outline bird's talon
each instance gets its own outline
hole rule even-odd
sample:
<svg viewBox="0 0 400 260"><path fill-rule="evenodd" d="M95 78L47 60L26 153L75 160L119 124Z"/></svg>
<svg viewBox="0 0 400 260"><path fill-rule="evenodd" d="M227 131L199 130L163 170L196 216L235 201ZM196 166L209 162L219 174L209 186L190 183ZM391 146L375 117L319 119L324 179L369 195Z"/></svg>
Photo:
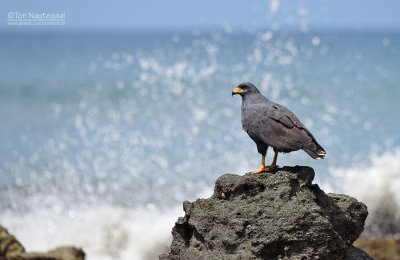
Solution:
<svg viewBox="0 0 400 260"><path fill-rule="evenodd" d="M266 167L261 167L260 169L253 172L253 174L258 174L263 172L265 168Z"/></svg>
<svg viewBox="0 0 400 260"><path fill-rule="evenodd" d="M258 174L264 172L269 172L278 167L277 165L268 165L270 166L265 166L260 168L260 169L253 172L253 174Z"/></svg>
<svg viewBox="0 0 400 260"><path fill-rule="evenodd" d="M263 166L265 167L262 167L258 170L254 171L253 174L258 174L263 172L267 172L272 171L270 170L274 167L269 168L271 167Z"/></svg>

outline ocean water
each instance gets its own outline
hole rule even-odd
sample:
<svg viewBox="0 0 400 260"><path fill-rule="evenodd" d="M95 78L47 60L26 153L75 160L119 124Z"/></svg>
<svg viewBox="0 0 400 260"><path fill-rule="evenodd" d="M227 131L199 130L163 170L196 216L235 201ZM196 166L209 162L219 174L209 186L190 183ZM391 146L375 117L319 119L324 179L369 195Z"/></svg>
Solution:
<svg viewBox="0 0 400 260"><path fill-rule="evenodd" d="M400 235L400 205L400 85L400 34L393 32L315 32L302 33L268 31L244 33L182 33L81 34L0 34L0 223L16 236L28 250L45 250L68 243L84 248L88 259L154 259L168 247L171 240L170 231L177 218L183 215L182 201L211 196L214 182L223 173L241 174L257 169L261 159L253 142L241 128L240 113L241 99L230 92L241 82L253 82L268 98L291 108L311 131L328 154L324 160L315 161L303 151L278 156L278 165L310 165L316 170L316 180L325 190L349 194L365 202L370 210L366 235ZM272 160L270 151L266 161Z"/></svg>

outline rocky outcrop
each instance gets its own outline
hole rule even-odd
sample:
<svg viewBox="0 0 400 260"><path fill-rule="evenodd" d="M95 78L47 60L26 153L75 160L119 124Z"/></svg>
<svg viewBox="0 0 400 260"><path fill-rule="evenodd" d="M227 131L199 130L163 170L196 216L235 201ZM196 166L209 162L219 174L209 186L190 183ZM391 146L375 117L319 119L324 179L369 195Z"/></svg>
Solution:
<svg viewBox="0 0 400 260"><path fill-rule="evenodd" d="M199 199L192 203L185 201L183 205L186 216L179 218L172 230L173 240L168 254L161 255L159 259L317 259L372 259L365 252L352 246L353 243L363 231L364 223L368 213L364 204L349 196L337 194L326 194L315 184L311 184L315 174L313 168L297 166L278 168L271 172L254 175L249 173L242 176L227 174L220 176L215 184L214 194L209 199Z"/></svg>
<svg viewBox="0 0 400 260"><path fill-rule="evenodd" d="M0 224L0 260L6 259L9 260L85 260L85 253L80 249L73 247L68 246L64 247L60 247L53 250L51 250L46 253L37 253L35 252L27 253L21 243L3 227Z"/></svg>

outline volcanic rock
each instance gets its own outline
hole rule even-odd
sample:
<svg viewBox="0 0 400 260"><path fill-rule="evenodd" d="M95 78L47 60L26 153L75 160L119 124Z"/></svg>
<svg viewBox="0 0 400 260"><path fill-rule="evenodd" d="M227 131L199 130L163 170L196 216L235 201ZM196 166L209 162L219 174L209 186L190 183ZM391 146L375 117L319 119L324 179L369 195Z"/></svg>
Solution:
<svg viewBox="0 0 400 260"><path fill-rule="evenodd" d="M173 239L169 253L159 256L160 259L319 259L372 259L368 254L352 245L362 232L365 220L368 214L366 205L349 196L323 192L317 184L312 184L315 172L311 167L296 166L290 167L277 168L271 172L255 175L248 173L243 176L228 174L220 176L216 182L213 195L207 199L198 199L194 202L185 201L183 205L185 216L179 218L172 230Z"/></svg>

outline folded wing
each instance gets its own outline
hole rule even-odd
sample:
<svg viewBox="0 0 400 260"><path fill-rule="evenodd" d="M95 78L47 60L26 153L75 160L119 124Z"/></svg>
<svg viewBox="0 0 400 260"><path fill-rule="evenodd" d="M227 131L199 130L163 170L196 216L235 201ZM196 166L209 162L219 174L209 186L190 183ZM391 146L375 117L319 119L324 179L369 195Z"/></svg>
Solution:
<svg viewBox="0 0 400 260"><path fill-rule="evenodd" d="M265 107L261 109L260 113L254 113L254 121L257 137L268 145L273 147L283 152L290 152L302 149L315 159L322 159L326 154L322 147L317 143L313 135L309 131L291 111L284 107L274 103L272 106Z"/></svg>

